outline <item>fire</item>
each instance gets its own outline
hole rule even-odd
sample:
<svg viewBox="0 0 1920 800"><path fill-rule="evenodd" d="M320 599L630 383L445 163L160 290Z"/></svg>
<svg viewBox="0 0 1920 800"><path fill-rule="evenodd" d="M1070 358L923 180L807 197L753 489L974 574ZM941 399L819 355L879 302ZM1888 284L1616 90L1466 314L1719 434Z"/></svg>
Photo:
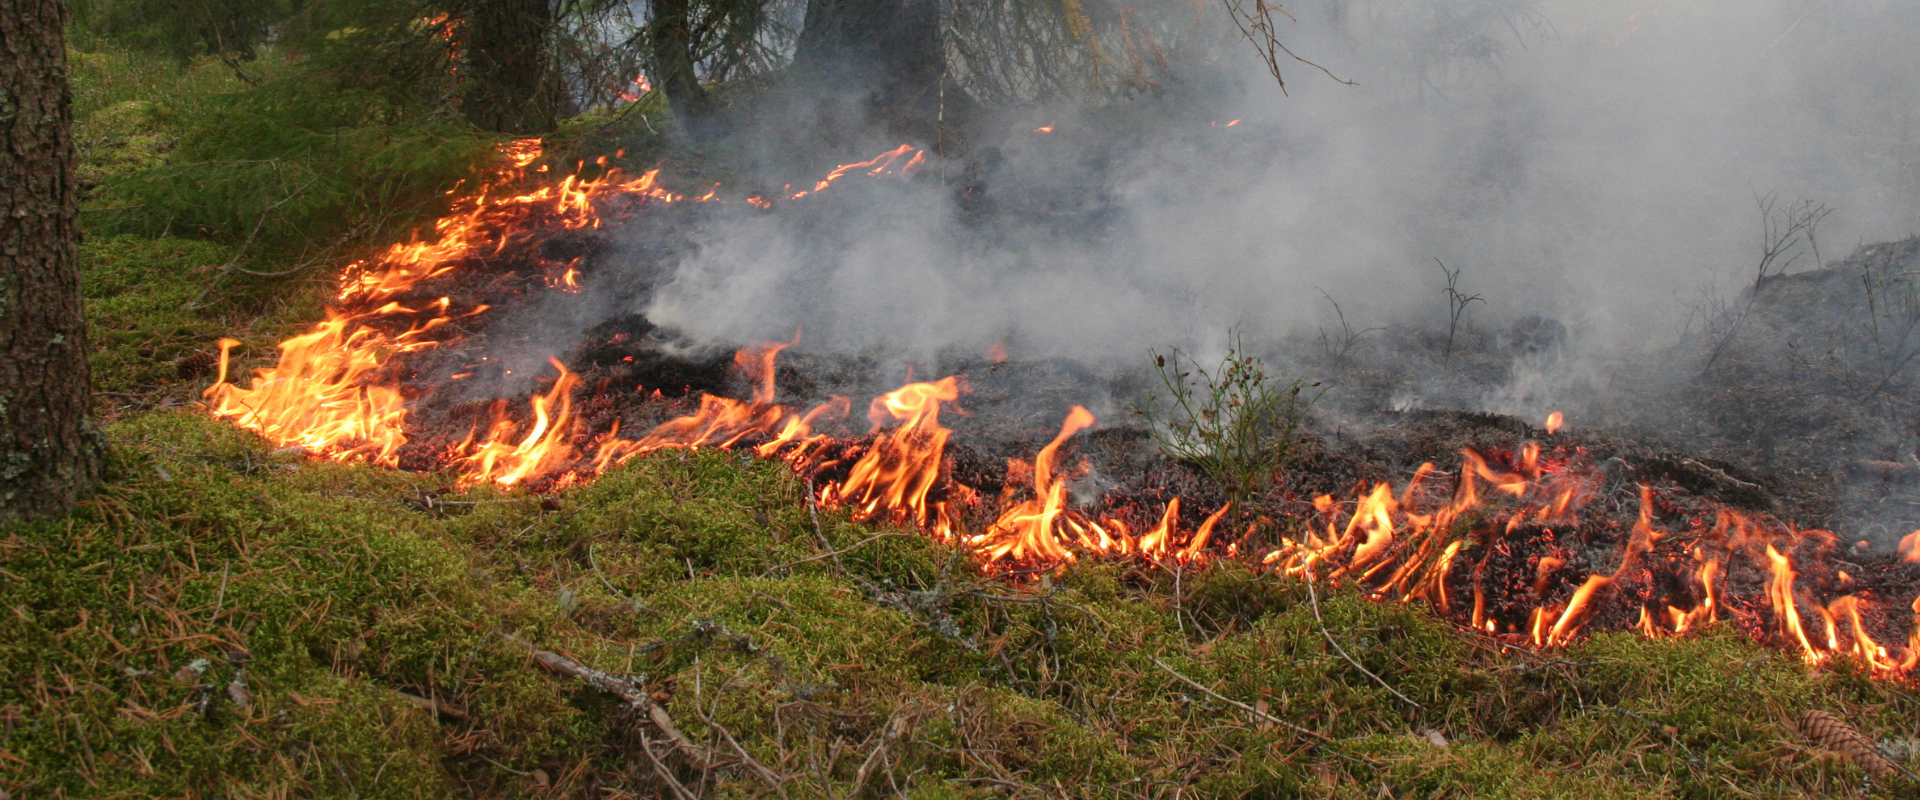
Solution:
<svg viewBox="0 0 1920 800"><path fill-rule="evenodd" d="M957 377L947 377L935 382L913 383L875 399L868 410L875 437L872 447L854 466L844 484L829 487L823 498L829 505L848 505L857 520L891 516L918 524L943 541L958 530L955 508L946 501L930 499L930 493L939 480L946 442L952 431L938 424L939 404L956 402L962 387ZM889 432L881 429L891 419L901 424Z"/></svg>
<svg viewBox="0 0 1920 800"><path fill-rule="evenodd" d="M574 461L574 452L569 443L572 438L572 390L578 383L578 377L569 371L557 360L550 360L559 374L549 392L531 399L534 422L517 444L509 442L516 426L506 417L504 401L495 404L493 411L494 420L485 438L463 461L465 472L463 480L470 483L490 481L507 487L529 479L557 472ZM455 450L468 450L468 442L464 442Z"/></svg>
<svg viewBox="0 0 1920 800"><path fill-rule="evenodd" d="M1283 523L1234 515L1231 503L1212 511L1196 526L1183 526L1181 497L1108 512L1075 506L1069 488L1078 471L1059 456L1068 440L1096 424L1093 414L1076 405L1031 463L1010 463L1017 485L994 499L953 480L945 451L952 431L940 424L941 404L956 404L966 385L962 376L906 384L871 401L868 444L820 428L849 414L851 400L837 396L802 413L777 403L777 357L800 340L752 345L736 353L735 366L753 387L747 400L702 394L691 412L629 439L617 427L589 432L575 409L582 378L554 359L552 383L517 406L501 399L436 461L458 471L459 482L545 490L585 480L643 454L673 449L742 448L811 476L846 473L818 487L817 501L863 520L892 520L964 548L988 571L1045 572L1091 558L1136 559L1144 565L1183 566L1245 555L1283 578L1316 574L1385 602L1423 602L1481 633L1518 646L1564 647L1593 627L1633 627L1652 638L1684 636L1729 623L1800 650L1812 662L1851 657L1880 674L1910 674L1920 663L1920 598L1911 605L1913 632L1904 644L1873 638L1889 613L1888 603L1824 560L1834 537L1723 509L1711 525L1675 534L1655 527L1656 493L1642 485L1638 520L1619 537L1617 566L1583 575L1570 566L1585 560L1556 537L1582 530L1581 513L1602 484L1596 469L1579 466L1575 445L1520 441L1509 452L1462 451L1454 472L1424 463L1398 492L1387 481L1358 486L1343 499L1323 494L1305 519ZM503 146L503 166L436 224L433 239L398 244L343 271L335 306L310 331L282 341L277 365L256 371L246 387L227 383L234 340L220 341L219 378L205 393L209 411L283 446L299 446L315 456L398 467L418 389L403 391L404 355L458 342L462 321L488 309L431 292L429 282L528 241L540 231L598 229L610 216L655 203L719 201L716 190L691 198L660 187L656 170L630 179L611 167L592 179L575 175L529 191L519 184L542 158L536 139ZM925 156L904 144L867 161L841 165L807 189L780 197L797 201L851 175L908 175ZM580 291L582 258L540 261L529 287ZM1899 542L1901 559L1920 563L1920 530ZM1544 422L1549 437L1564 428L1564 415L1556 410ZM1765 575L1764 605L1752 587L1754 574ZM1006 359L1005 346L987 351L994 364Z"/></svg>
<svg viewBox="0 0 1920 800"><path fill-rule="evenodd" d="M817 182L812 189L800 191L786 196L787 200L797 200L830 187L833 183L850 174L863 171L872 178L887 174L899 160L912 154L900 169L900 174L910 174L924 162L924 153L907 144L902 145L867 161L841 165Z"/></svg>
<svg viewBox="0 0 1920 800"><path fill-rule="evenodd" d="M627 103L637 102L654 90L647 76L642 72L634 78L629 88L620 92L619 99Z"/></svg>
<svg viewBox="0 0 1920 800"><path fill-rule="evenodd" d="M1094 424L1096 418L1083 407L1073 406L1059 432L1036 456L1031 468L1034 497L1005 510L987 531L969 541L988 565L1004 560L1011 562L1036 562L1051 567L1075 561L1076 555L1065 546L1068 541L1084 543L1097 549L1111 549L1112 538L1097 524L1071 509L1066 502L1067 481L1057 474L1056 454L1060 446L1074 434Z"/></svg>
<svg viewBox="0 0 1920 800"><path fill-rule="evenodd" d="M543 155L539 139L521 139L500 146L504 166L487 175L473 194L457 199L451 213L435 222L433 239L395 244L376 257L348 265L341 274L336 306L310 332L282 341L277 365L257 371L248 388L227 383L233 340L222 340L219 379L203 393L211 413L284 446L298 446L315 455L396 466L398 450L407 443L408 403L395 376L386 371L394 356L442 345L459 337L451 323L486 312L486 305L462 306L446 296L427 303L409 300L423 283L500 252L535 229L598 229L607 215L650 203L715 200L714 192L692 199L659 186L657 169L629 178L613 167L594 178L567 177L555 184L516 194L509 191ZM462 443L447 458L470 468L463 481L515 483L568 467L559 441L508 443L513 424L499 408L485 436ZM762 408L708 408L703 422L684 426L706 433L706 441L735 441L770 411ZM546 419L540 437L562 437L571 400L564 394L578 381L563 369L553 391L531 401L535 421ZM876 176L891 172L908 173L925 155L904 144L870 161L841 166L814 187L816 192L855 170ZM541 281L553 289L579 291L580 258L553 264ZM621 444L609 433L595 463L602 468L625 451L666 446L671 433L643 445Z"/></svg>

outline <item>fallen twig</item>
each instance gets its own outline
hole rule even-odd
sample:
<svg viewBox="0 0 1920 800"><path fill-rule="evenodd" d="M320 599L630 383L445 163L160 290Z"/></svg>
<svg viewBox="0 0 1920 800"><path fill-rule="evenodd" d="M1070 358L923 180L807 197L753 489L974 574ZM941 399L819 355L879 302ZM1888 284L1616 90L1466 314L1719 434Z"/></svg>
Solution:
<svg viewBox="0 0 1920 800"><path fill-rule="evenodd" d="M1322 742L1331 742L1330 738L1317 732L1279 718L1251 706L1224 696L1174 670L1155 657L1150 657L1151 661L1162 670L1183 683L1215 699L1240 709L1253 716L1264 721L1290 730Z"/></svg>
<svg viewBox="0 0 1920 800"><path fill-rule="evenodd" d="M839 558L839 553L835 552L830 542L825 535L819 517L814 480L809 476L806 487L806 494L809 512L816 538L823 550L827 551L833 561L836 575L844 574L844 566Z"/></svg>
<svg viewBox="0 0 1920 800"><path fill-rule="evenodd" d="M431 698L400 691L395 692L403 700L416 707L433 714L463 721L472 721L472 717L463 710L449 703Z"/></svg>
<svg viewBox="0 0 1920 800"><path fill-rule="evenodd" d="M711 754L704 748L694 743L683 734L662 706L656 703L641 689L628 680L584 665L553 652L541 649L509 633L501 633L503 637L527 650L542 665L555 672L579 679L596 688L616 696L636 710L642 712L668 739L677 749L694 756L711 759Z"/></svg>
<svg viewBox="0 0 1920 800"><path fill-rule="evenodd" d="M1335 652L1350 664L1397 698L1417 709L1425 710L1423 705L1408 698L1375 674L1367 669L1347 653L1331 635L1324 623L1318 602L1315 587L1315 578L1310 567L1306 574L1306 582L1309 593L1310 604L1317 626L1325 639Z"/></svg>
<svg viewBox="0 0 1920 800"><path fill-rule="evenodd" d="M867 538L844 549L838 550L829 550L825 553L819 554L795 561L769 567L761 577L765 577L778 571L800 565L830 558L834 560L837 568L839 564L839 555L850 553L869 543L883 538L909 536L914 534L898 532L884 532Z"/></svg>
<svg viewBox="0 0 1920 800"><path fill-rule="evenodd" d="M909 708L903 707L893 711L879 741L858 769L853 784L845 796L849 800L857 797L869 778L876 764L883 761L886 751L903 736L912 718L904 713Z"/></svg>
<svg viewBox="0 0 1920 800"><path fill-rule="evenodd" d="M279 208L302 194L320 180L317 176L287 196L265 208L261 213L248 237L224 264L219 268L215 278L202 292L185 306L189 309L197 309L210 294L224 281L226 277L237 269L239 261L250 251L269 216Z"/></svg>

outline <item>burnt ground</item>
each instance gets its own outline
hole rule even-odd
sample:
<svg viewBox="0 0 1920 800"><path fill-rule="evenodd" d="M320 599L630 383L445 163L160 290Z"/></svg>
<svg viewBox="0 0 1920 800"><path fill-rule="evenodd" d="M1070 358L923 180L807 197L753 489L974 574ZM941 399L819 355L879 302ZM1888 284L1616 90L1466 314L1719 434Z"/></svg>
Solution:
<svg viewBox="0 0 1920 800"><path fill-rule="evenodd" d="M1920 588L1920 565L1899 563L1892 542L1920 525L1920 483L1913 456L1913 351L1920 347L1920 311L1911 276L1920 262L1920 242L1871 246L1825 269L1766 280L1678 351L1659 354L1659 363L1693 365L1682 378L1623 365L1617 380L1575 413L1589 423L1551 435L1516 417L1407 404L1397 398L1424 380L1434 396L1473 397L1510 382L1519 363L1553 357L1568 347L1566 331L1552 320L1526 318L1494 332L1469 330L1449 346L1438 332L1413 328L1389 329L1376 347L1278 360L1318 370L1330 386L1297 451L1257 507L1266 524L1215 539L1257 553L1301 532L1319 494L1348 500L1385 481L1399 491L1423 463L1434 463L1449 486L1466 449L1510 470L1523 443L1537 440L1555 468L1588 476L1590 488L1577 525L1504 531L1482 519L1448 585L1454 598L1470 596L1476 578L1489 591L1488 616L1507 630L1524 631L1532 609L1565 601L1587 576L1616 569L1640 508L1640 486L1652 489L1655 528L1668 533L1640 567L1622 574L1592 625L1631 627L1640 608L1690 607L1701 600L1689 549L1706 541L1722 508L1755 515L1779 527L1837 530L1793 537L1801 580L1823 601L1848 593L1904 606ZM775 213L745 207L680 205L637 209L613 233L532 228L500 251L417 286L402 303L450 297L456 310L489 305L441 346L398 358L390 365L414 399L413 438L401 456L404 468L437 468L449 448L498 412L524 419L529 395L550 385L555 357L583 379L575 400L581 430L595 436L615 425L629 439L694 408L702 392L746 399L752 390L732 366L732 346L694 342L653 324L637 311L678 260L699 247L699 230L735 214ZM1063 448L1077 503L1144 529L1157 520L1168 498L1182 497L1182 528L1190 531L1227 499L1219 486L1197 471L1164 458L1132 409L1152 375L1109 375L1067 360L991 362L980 354L946 354L919 378L963 374L970 390L941 420L954 430L945 477L989 497L1027 492L1008 459L1028 459L1053 436L1069 406L1098 403L1103 424ZM853 413L834 428L838 451L815 478L838 479L869 443L866 402L904 379L874 355L823 353L797 347L780 357L778 402L802 410L834 393L850 397ZM1728 587L1744 599L1739 624L1758 630L1773 624L1759 608L1767 576L1750 552L1729 560ZM1892 611L1869 622L1882 641L1904 641L1907 621ZM581 291L557 291L552 283L568 264L582 270ZM1408 352L1426 355L1426 366L1409 368Z"/></svg>

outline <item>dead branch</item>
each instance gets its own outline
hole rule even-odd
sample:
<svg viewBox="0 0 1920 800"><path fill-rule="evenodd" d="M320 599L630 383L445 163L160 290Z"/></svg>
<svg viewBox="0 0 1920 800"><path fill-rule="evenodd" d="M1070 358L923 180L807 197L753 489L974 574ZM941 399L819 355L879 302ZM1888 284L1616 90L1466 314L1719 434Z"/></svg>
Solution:
<svg viewBox="0 0 1920 800"><path fill-rule="evenodd" d="M836 575L844 575L844 566L824 533L819 517L815 486L811 475L807 480L806 493L809 512L815 534L820 546L831 555Z"/></svg>
<svg viewBox="0 0 1920 800"><path fill-rule="evenodd" d="M1254 0L1252 9L1245 8L1245 0L1222 0L1229 17L1247 40L1253 45L1284 94L1286 90L1279 63L1281 53L1293 60L1321 71L1334 81L1346 85L1355 85L1354 81L1340 78L1325 67L1301 57L1290 50L1278 39L1274 14L1278 14L1292 21L1293 17L1277 3L1271 3L1266 0Z"/></svg>
<svg viewBox="0 0 1920 800"><path fill-rule="evenodd" d="M799 565L823 560L831 558L839 565L839 556L852 552L872 542L883 538L907 536L915 535L901 532L884 532L867 538L839 551L830 549L826 552L795 561L771 566L761 576L766 577L778 571L784 570Z"/></svg>
<svg viewBox="0 0 1920 800"><path fill-rule="evenodd" d="M187 304L187 309L197 309L212 292L232 273L237 269L238 262L251 250L266 221L274 211L301 195L309 188L320 180L319 175L315 177L280 200L263 209L248 237L232 255L218 270L214 279L194 300Z"/></svg>
<svg viewBox="0 0 1920 800"><path fill-rule="evenodd" d="M903 706L892 713L879 741L858 769L853 784L846 794L848 800L857 797L869 778L875 766L883 761L887 750L897 742L905 733L912 721L912 716L905 713L911 707Z"/></svg>
<svg viewBox="0 0 1920 800"><path fill-rule="evenodd" d="M472 717L462 709L450 703L401 691L396 691L397 696L408 703L429 713L462 721L473 721Z"/></svg>
<svg viewBox="0 0 1920 800"><path fill-rule="evenodd" d="M680 730L663 707L656 703L639 687L629 680L589 667L550 651L543 650L509 633L502 633L503 638L525 649L544 666L557 673L578 679L596 688L620 698L630 707L644 714L679 751L708 762L712 761L712 754L705 748L693 743Z"/></svg>
<svg viewBox="0 0 1920 800"><path fill-rule="evenodd" d="M783 784L793 779L775 772L750 755L726 727L713 718L712 714L702 708L695 702L695 709L706 726L725 740L739 756L741 762L783 799L788 797ZM719 693L716 692L715 702L717 707Z"/></svg>

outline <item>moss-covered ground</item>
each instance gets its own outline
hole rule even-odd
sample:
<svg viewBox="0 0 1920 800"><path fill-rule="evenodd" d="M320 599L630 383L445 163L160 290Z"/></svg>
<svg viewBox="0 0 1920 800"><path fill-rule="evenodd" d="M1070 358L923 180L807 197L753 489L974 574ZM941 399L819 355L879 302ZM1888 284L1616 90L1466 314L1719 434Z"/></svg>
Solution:
<svg viewBox="0 0 1920 800"><path fill-rule="evenodd" d="M91 236L84 246L85 284L113 468L107 487L70 516L0 527L0 785L7 797L1119 797L1512 798L1916 796L1911 783L1865 784L1858 765L1802 741L1789 722L1806 709L1830 710L1880 741L1920 737L1920 702L1908 690L1833 667L1817 670L1724 629L1676 642L1611 633L1551 653L1509 649L1415 609L1324 588L1314 603L1303 585L1232 563L1178 573L1091 562L1028 585L978 575L949 549L917 535L808 506L803 485L782 466L723 452L669 453L632 462L591 484L546 496L457 487L451 477L297 459L191 408L194 356L223 334L265 343L318 311L318 284L282 282L190 308L235 244L165 232ZM88 157L105 177L165 156L169 114L82 84L80 139L105 143ZM632 682L663 708L694 747L675 750L657 724L604 690L544 667L532 647Z"/></svg>
<svg viewBox="0 0 1920 800"><path fill-rule="evenodd" d="M133 413L111 425L115 480L72 516L6 528L0 538L1 779L13 796L671 796L637 739L661 734L605 691L542 668L520 641L643 685L695 743L725 757L713 768L663 752L666 771L701 796L1116 797L1807 797L1862 792L1858 767L1802 743L1787 722L1809 707L1834 711L1878 738L1911 738L1917 704L1898 687L1803 664L1725 631L1679 642L1609 634L1556 653L1505 650L1412 608L1330 591L1319 602L1325 630L1403 701L1328 647L1302 585L1229 564L1175 576L1088 563L1033 586L973 576L964 561L918 535L864 525L807 506L802 485L781 466L714 451L637 460L590 485L547 497L453 487L450 477L281 458L251 436L184 410ZM1891 798L1915 787L1881 783L1874 791Z"/></svg>

